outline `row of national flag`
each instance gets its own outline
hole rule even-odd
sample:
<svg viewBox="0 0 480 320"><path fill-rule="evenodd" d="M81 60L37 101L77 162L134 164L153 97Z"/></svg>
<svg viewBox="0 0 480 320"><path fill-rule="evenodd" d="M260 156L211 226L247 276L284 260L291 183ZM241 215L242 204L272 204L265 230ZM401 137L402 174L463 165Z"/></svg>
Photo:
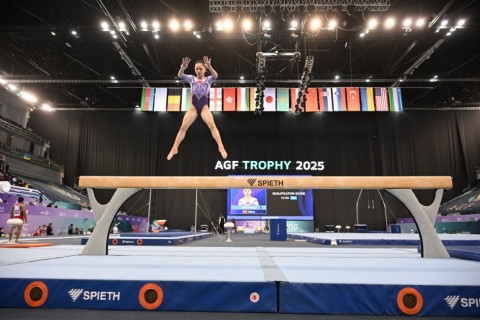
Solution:
<svg viewBox="0 0 480 320"><path fill-rule="evenodd" d="M332 87L330 88L309 88L306 97L305 112L329 112L352 111L403 111L401 88L345 87ZM144 87L142 93L142 98L140 108L144 111L188 111L191 105L191 88L160 88ZM209 107L211 111L255 111L256 87L248 88L210 88ZM277 111L282 112L294 112L299 88L277 88L269 87L264 89L264 111L271 112Z"/></svg>

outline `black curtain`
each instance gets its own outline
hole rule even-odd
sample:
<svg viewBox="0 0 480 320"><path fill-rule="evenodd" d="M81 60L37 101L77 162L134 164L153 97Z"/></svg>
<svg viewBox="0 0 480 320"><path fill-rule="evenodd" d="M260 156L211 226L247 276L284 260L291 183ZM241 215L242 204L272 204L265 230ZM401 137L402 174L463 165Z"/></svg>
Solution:
<svg viewBox="0 0 480 320"><path fill-rule="evenodd" d="M51 156L54 161L65 165L65 183L72 186L80 175L210 176L236 174L273 174L337 176L402 175L448 175L454 177L454 189L445 192L444 202L460 194L464 189L475 186L475 167L480 165L480 145L477 138L480 132L480 111L422 111L395 113L305 113L297 116L291 113L264 113L258 117L251 113L229 112L215 113L214 117L231 160L325 161L324 171L297 171L293 162L289 171L240 169L232 170L215 170L216 161L223 161L208 128L200 118L190 127L177 155L169 162L166 158L182 121L184 113L167 113L128 111L80 111L48 113L37 111L31 114L30 125L33 130L51 141ZM326 224L354 225L357 214L360 222L368 224L370 229L385 230L385 200L387 207L387 219L409 216L404 207L384 191L365 190L359 199L360 190L315 190L315 223L320 229ZM198 224L210 222L226 211L226 190L203 190L196 194L195 190L154 190L152 217L168 219L169 227L187 229L192 225L197 200L201 207L198 213ZM138 201L139 193L128 202L130 213L146 215L145 201ZM422 203L429 204L435 193L431 190L415 191ZM106 203L113 192L97 190L98 198ZM135 202L143 202L141 206L133 206ZM357 201L359 205L358 214L356 208Z"/></svg>

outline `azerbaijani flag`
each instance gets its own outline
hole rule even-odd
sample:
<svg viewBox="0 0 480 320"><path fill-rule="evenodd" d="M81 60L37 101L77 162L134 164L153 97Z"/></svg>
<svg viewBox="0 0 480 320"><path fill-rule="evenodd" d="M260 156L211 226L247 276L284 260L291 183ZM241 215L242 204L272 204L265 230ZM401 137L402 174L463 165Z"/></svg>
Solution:
<svg viewBox="0 0 480 320"><path fill-rule="evenodd" d="M153 111L154 93L154 88L148 87L144 87L142 91L141 110L144 111Z"/></svg>

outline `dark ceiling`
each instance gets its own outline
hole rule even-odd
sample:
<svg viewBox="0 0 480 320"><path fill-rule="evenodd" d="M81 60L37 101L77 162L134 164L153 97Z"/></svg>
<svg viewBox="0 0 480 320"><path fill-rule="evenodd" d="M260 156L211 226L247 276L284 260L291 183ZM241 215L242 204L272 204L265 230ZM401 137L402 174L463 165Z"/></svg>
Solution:
<svg viewBox="0 0 480 320"><path fill-rule="evenodd" d="M311 11L310 18L316 14L325 22L335 16L340 27L335 30L323 30L316 34L307 30L307 23L303 33L296 31L294 38L286 25L287 11L274 6L273 29L267 33L270 37L260 39L257 30L242 34L239 28L229 33L215 30L215 21L223 14L211 12L209 5L220 1L192 0L188 1L172 0L5 0L0 2L0 77L4 82L0 89L8 93L7 84L14 84L39 96L40 102L47 101L58 109L89 108L131 109L140 103L142 85L170 87L184 86L175 79L183 55L196 59L208 54L220 76L218 86L255 86L256 52L302 53L297 63L277 57L267 59L267 86L297 87L306 56L315 56L312 85L316 87L351 86L402 86L404 107L411 109L480 107L480 49L478 1L473 0L387 1L353 1L361 3L385 2L389 4L387 11L349 11L333 6L327 11L313 12L313 7L299 7L295 13L302 18L306 9ZM384 30L383 26L371 31L363 39L359 36L371 16L376 16L381 21L390 16L397 18L397 25L391 30ZM168 30L167 22L171 17L190 18L195 26L192 31L181 31L174 33ZM126 21L128 30L115 39L100 27L101 21L113 22ZM407 17L426 17L426 26L409 32L401 28L402 20ZM149 22L157 18L160 22L159 39L155 39L151 31L141 31L140 22L145 19ZM453 26L462 18L466 20L465 28L458 28L447 37L448 28L435 32L444 19L448 19L448 26ZM233 1L225 0L224 3L265 3L253 0ZM270 0L266 3L295 3L295 1ZM302 2L326 3L351 1L317 1L298 1ZM201 39L195 37L193 30L200 31ZM223 6L222 10L231 11L236 8ZM229 14L240 22L238 13ZM272 15L271 8L266 7L266 13ZM242 83L238 80L241 75L246 78ZM70 34L74 28L78 35ZM188 72L194 72L191 65Z"/></svg>

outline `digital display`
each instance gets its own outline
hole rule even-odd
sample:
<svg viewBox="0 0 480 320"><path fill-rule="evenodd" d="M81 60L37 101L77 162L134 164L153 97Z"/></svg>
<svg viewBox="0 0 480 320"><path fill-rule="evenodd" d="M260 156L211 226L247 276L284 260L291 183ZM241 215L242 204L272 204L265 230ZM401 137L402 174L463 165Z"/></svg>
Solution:
<svg viewBox="0 0 480 320"><path fill-rule="evenodd" d="M280 218L290 220L313 220L313 191L310 189L228 189L227 194L227 219L244 220L256 220Z"/></svg>

